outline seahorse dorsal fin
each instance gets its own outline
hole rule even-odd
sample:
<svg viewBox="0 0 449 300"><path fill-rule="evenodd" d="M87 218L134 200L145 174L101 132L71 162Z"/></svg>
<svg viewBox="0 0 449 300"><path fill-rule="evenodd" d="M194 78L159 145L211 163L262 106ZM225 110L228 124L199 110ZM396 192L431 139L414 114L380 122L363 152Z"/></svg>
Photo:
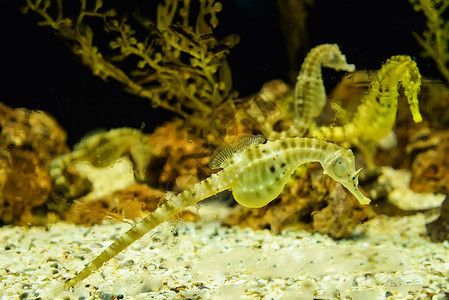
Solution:
<svg viewBox="0 0 449 300"><path fill-rule="evenodd" d="M213 169L223 168L228 165L229 160L234 154L243 150L251 146L263 143L266 139L261 135L251 135L249 136L245 136L232 143L224 145L216 149L211 156L209 162L209 167Z"/></svg>

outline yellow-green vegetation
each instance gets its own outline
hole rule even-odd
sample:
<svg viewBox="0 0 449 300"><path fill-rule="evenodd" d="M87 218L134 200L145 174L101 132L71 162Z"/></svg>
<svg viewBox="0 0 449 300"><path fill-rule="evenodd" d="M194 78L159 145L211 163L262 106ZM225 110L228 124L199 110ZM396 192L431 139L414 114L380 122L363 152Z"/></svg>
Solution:
<svg viewBox="0 0 449 300"><path fill-rule="evenodd" d="M43 19L37 24L52 28L60 37L66 41L71 49L94 74L104 79L114 79L123 85L125 89L131 93L150 100L153 105L176 113L191 122L191 126L204 130L213 129L209 122L215 109L224 102L235 98L236 94L232 89L231 73L226 58L231 47L239 41L237 36L229 36L220 41L211 34L218 24L217 14L223 9L221 3L214 0L197 0L198 8L194 9L190 0L166 0L157 6L156 16L155 20L136 12L129 16L120 16L117 10L106 8L102 0L86 0L74 1L64 8L64 0L26 0L26 5L23 10L26 13L32 11ZM73 6L79 3L78 11L73 11Z"/></svg>
<svg viewBox="0 0 449 300"><path fill-rule="evenodd" d="M424 50L424 54L434 60L440 72L447 82L449 84L449 20L447 17L449 4L449 0L408 0L413 6L416 11L420 11L425 15L426 19L427 30L420 35L413 33Z"/></svg>
<svg viewBox="0 0 449 300"><path fill-rule="evenodd" d="M176 195L167 192L165 197L166 201L107 248L84 268L80 273L66 283L66 289L74 286L145 234L186 207L193 205L211 196L228 189L232 190L234 198L241 204L247 207L261 207L266 205L280 194L287 182L299 165L315 161L320 163L326 174L346 187L358 200L362 204L367 204L371 201L362 194L358 187L358 173L355 169L355 164L353 152L331 143L311 138L288 138L262 144L263 139L259 137L254 137L243 140L231 147L219 148L213 157L211 164L216 167L221 167L222 170Z"/></svg>
<svg viewBox="0 0 449 300"><path fill-rule="evenodd" d="M362 99L362 103L358 106L357 111L349 122L341 126L324 126L316 128L311 131L311 136L330 141L341 143L349 143L357 146L361 148L369 158L372 154L372 149L368 150L370 146L375 147L378 142L385 137L392 131L396 118L399 93L399 84L403 87L404 93L408 101L414 122L418 122L422 121L418 103L418 94L420 90L421 82L421 76L415 62L409 56L399 55L390 58L377 73L375 77L372 81L366 96Z"/></svg>

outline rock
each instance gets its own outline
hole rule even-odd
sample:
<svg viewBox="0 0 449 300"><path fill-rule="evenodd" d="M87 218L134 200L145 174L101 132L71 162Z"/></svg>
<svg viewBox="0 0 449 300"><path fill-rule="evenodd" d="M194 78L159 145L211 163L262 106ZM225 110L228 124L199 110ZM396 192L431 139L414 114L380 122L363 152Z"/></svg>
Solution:
<svg viewBox="0 0 449 300"><path fill-rule="evenodd" d="M398 170L388 167L383 167L381 176L377 180L379 185L389 186L387 200L396 207L404 211L415 211L426 210L440 207L444 199L444 195L435 193L423 192L416 192L410 189L411 172L407 170Z"/></svg>
<svg viewBox="0 0 449 300"><path fill-rule="evenodd" d="M152 188L144 184L134 184L123 189L115 191L111 194L95 198L84 197L77 200L74 203L66 213L66 220L73 223L86 225L101 224L104 219L108 218L120 221L127 220L135 220L143 217L156 209L164 199L165 192ZM175 217L190 221L194 221L198 219L197 214L187 211L183 211Z"/></svg>
<svg viewBox="0 0 449 300"><path fill-rule="evenodd" d="M148 136L149 142L153 147L154 155L160 159L154 159L151 165L150 184L164 189L178 192L207 177L213 172L208 166L209 156L212 151L206 147L205 141L190 133L184 123L179 120L174 120L163 125L155 130L156 131Z"/></svg>
<svg viewBox="0 0 449 300"><path fill-rule="evenodd" d="M440 216L434 221L427 224L426 225L427 232L433 242L442 242L449 239L449 200L447 191L446 193L446 197L441 207L440 212Z"/></svg>
<svg viewBox="0 0 449 300"><path fill-rule="evenodd" d="M375 213L370 206L362 206L358 204L357 200L350 195L342 185L336 185L329 193L329 197L330 199L327 206L313 214L312 213L313 223L313 227L315 231L325 234L337 239L342 238L349 237L352 233L356 225L360 224L374 217Z"/></svg>
<svg viewBox="0 0 449 300"><path fill-rule="evenodd" d="M420 147L415 151L413 150L417 147L409 146L410 151L414 152L414 158L411 169L412 173L412 176L410 185L411 189L417 192L430 192L435 193L441 191L443 188L449 191L449 132L445 131L432 131L422 138L417 143ZM422 145L427 141L428 146L427 148Z"/></svg>
<svg viewBox="0 0 449 300"><path fill-rule="evenodd" d="M6 224L23 224L39 222L33 219L34 210L45 205L52 186L50 177L47 171L50 162L54 156L67 152L66 139L66 133L51 116L41 111L28 110L23 108L12 109L0 103L0 222Z"/></svg>

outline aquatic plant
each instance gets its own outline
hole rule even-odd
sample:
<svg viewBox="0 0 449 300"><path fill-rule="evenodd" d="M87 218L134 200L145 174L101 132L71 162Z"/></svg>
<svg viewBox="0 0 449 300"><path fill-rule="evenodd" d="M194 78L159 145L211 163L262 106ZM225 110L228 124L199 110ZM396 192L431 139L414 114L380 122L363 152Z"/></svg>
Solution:
<svg viewBox="0 0 449 300"><path fill-rule="evenodd" d="M198 8L194 9L190 0L165 0L157 6L155 21L136 12L131 17L119 16L117 10L104 8L103 0L79 0L78 12L73 12L73 4L64 7L64 0L26 0L26 5L23 10L25 14L31 10L44 19L37 24L53 29L62 39L66 41L71 49L94 74L104 79L113 79L121 83L128 92L149 100L156 107L161 107L177 114L189 121L193 127L208 131L213 130L209 123L215 108L224 102L237 97L232 88L231 72L226 60L230 48L238 42L238 37L232 35L220 40L211 35L218 24L217 14L223 9L221 3L214 0L198 0ZM99 29L98 22L103 25L104 32Z"/></svg>
<svg viewBox="0 0 449 300"><path fill-rule="evenodd" d="M261 207L266 205L280 194L288 180L299 165L309 162L316 161L320 163L326 174L346 187L358 200L362 204L367 204L371 201L358 190L358 173L355 169L354 157L351 151L331 143L311 138L288 138L260 144L264 140L260 137L251 137L243 140L236 145L219 148L211 158L211 166L223 169L176 195L167 192L165 197L166 201L112 244L92 261L77 275L66 283L66 288L70 288L81 281L135 241L155 227L186 207L193 205L209 197L225 190L230 189L236 201L247 207Z"/></svg>
<svg viewBox="0 0 449 300"><path fill-rule="evenodd" d="M447 10L449 6L449 0L408 0L413 6L416 11L420 11L425 15L426 19L427 30L420 35L414 33L415 37L424 50L424 54L434 60L440 72L448 84L449 82L449 22L447 18Z"/></svg>
<svg viewBox="0 0 449 300"><path fill-rule="evenodd" d="M339 143L349 143L357 146L365 153L365 157L369 160L372 155L372 150L368 147L373 146L392 131L396 117L399 93L398 86L401 85L407 98L414 122L421 122L422 118L419 109L418 98L421 82L421 76L415 62L409 56L401 55L390 57L376 74L370 85L368 92L363 99L356 112L350 121L342 126L323 126L316 128L311 131L311 136L322 139Z"/></svg>

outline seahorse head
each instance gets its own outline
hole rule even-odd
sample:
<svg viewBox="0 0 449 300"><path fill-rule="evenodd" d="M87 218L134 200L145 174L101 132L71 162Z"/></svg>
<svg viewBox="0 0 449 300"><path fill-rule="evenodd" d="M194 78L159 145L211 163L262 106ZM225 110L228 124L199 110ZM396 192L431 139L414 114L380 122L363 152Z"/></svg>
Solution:
<svg viewBox="0 0 449 300"><path fill-rule="evenodd" d="M326 52L324 52L325 56L323 58L323 62L322 62L324 66L337 70L346 71L351 72L355 70L355 66L353 64L349 64L347 63L345 55L342 54L337 44L325 44L328 48Z"/></svg>
<svg viewBox="0 0 449 300"><path fill-rule="evenodd" d="M328 175L336 181L340 183L354 195L360 203L364 205L369 204L370 200L369 198L362 194L358 187L358 175L361 169L355 171L355 161L354 156L351 150L342 150L340 149L325 161L323 165L324 173Z"/></svg>

